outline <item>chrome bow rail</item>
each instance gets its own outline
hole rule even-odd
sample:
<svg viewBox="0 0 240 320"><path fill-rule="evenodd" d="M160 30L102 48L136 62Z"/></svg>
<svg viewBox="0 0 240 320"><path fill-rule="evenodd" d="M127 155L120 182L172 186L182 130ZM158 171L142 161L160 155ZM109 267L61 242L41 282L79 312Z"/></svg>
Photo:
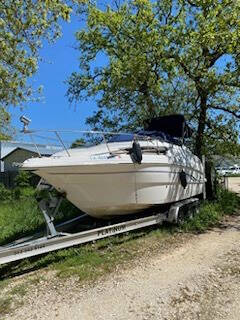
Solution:
<svg viewBox="0 0 240 320"><path fill-rule="evenodd" d="M149 152L162 153L166 152L167 148L158 146L158 141L163 140L160 138L152 137L145 135L133 133L105 131L83 130L73 130L63 129L59 130L39 129L35 129L33 130L28 128L29 123L21 120L24 124L21 133L29 136L32 143L35 147L38 155L41 157L41 153L39 149L39 145L36 141L35 138L45 139L47 141L53 141L58 143L66 153L68 157L72 157L68 146L70 143L68 140L67 144L62 137L63 134L71 134L71 135L75 134L80 135L78 134L87 135L96 135L100 136L105 144L108 151L110 155L113 155L129 151L130 150L124 149L120 149L118 153L110 151L109 143L107 137L112 136L116 136L121 135L125 136L132 137L132 142L140 140L148 141L150 143L156 140L156 145L151 144L147 147L142 148L142 152ZM55 135L50 137L48 136L41 136L41 133Z"/></svg>

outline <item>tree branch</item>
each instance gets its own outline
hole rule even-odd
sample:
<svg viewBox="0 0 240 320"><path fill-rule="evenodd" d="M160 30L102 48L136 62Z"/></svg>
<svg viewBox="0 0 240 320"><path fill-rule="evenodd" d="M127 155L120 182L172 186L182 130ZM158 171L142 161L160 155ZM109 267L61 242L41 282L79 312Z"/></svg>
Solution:
<svg viewBox="0 0 240 320"><path fill-rule="evenodd" d="M197 8L200 6L193 3L195 2L188 0L187 0L188 4L189 4L194 7L198 7Z"/></svg>
<svg viewBox="0 0 240 320"><path fill-rule="evenodd" d="M208 105L208 109L209 108L217 110L220 110L231 114L235 117L240 120L240 113L238 113L234 111L228 109L224 107L218 106Z"/></svg>

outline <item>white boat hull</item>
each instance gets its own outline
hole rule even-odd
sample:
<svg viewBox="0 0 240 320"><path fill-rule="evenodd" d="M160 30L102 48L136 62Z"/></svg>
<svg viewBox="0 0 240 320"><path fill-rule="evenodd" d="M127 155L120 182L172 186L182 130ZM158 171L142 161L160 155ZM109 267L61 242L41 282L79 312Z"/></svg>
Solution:
<svg viewBox="0 0 240 320"><path fill-rule="evenodd" d="M57 189L66 193L67 199L80 209L92 216L100 218L135 213L156 205L166 204L193 197L203 192L203 170L200 160L186 149L175 145L167 155L144 155L143 160L141 164L134 164L129 155L124 155L120 157L105 159L101 156L99 159L95 157L88 161L75 158L75 162L70 158L65 157L65 165L62 165L63 162L61 158L54 161L49 158L43 162L41 158L36 166L37 161L26 162L23 168L34 170L36 174L43 178ZM187 185L185 189L180 180L180 173L183 169L186 174Z"/></svg>

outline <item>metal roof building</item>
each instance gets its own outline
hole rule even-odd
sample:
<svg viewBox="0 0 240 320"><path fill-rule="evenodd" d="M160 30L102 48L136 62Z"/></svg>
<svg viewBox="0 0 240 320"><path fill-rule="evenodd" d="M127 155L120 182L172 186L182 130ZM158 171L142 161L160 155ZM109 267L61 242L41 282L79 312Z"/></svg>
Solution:
<svg viewBox="0 0 240 320"><path fill-rule="evenodd" d="M62 147L54 145L52 145L36 144L27 142L19 141L0 141L0 172L4 172L7 168L4 169L4 162L8 159L14 155L16 163L17 162L21 162L23 159L23 154L24 152L26 158L29 154L29 157L33 156L37 156L38 152L42 155L49 156L56 152L62 150ZM18 156L19 158L20 156L19 161L18 160Z"/></svg>

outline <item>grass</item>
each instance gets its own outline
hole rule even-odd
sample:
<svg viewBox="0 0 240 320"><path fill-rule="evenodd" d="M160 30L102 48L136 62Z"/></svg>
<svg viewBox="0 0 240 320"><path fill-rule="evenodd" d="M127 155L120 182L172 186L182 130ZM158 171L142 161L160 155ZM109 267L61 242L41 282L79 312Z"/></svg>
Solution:
<svg viewBox="0 0 240 320"><path fill-rule="evenodd" d="M8 313L13 309L11 307L12 303L12 298L8 296L6 297L0 298L0 316Z"/></svg>
<svg viewBox="0 0 240 320"><path fill-rule="evenodd" d="M44 221L42 216L38 208L37 203L34 198L29 198L25 199L15 200L3 202L0 205L0 245L2 245L25 235L30 234L40 228L44 226Z"/></svg>
<svg viewBox="0 0 240 320"><path fill-rule="evenodd" d="M8 278L7 280L2 280L0 283L0 291L1 291L8 286L9 282Z"/></svg>
<svg viewBox="0 0 240 320"><path fill-rule="evenodd" d="M70 251L66 250L63 251L64 258L53 264L52 268L57 271L57 275L61 278L69 277L73 275L78 277L79 281L91 281L110 272L115 269L118 264L126 263L143 254L144 250L148 248L147 242L151 239L152 245L155 241L159 242L160 237L167 239L167 234L160 230L154 232L149 230L149 233L140 232L140 231L126 235L110 238L99 241L94 244L88 244L82 248L70 249ZM144 249L144 241L146 246Z"/></svg>
<svg viewBox="0 0 240 320"><path fill-rule="evenodd" d="M12 290L11 288L10 294L13 295L17 295L21 297L25 297L24 296L27 292L27 284L25 283L21 283L21 284L14 286Z"/></svg>
<svg viewBox="0 0 240 320"><path fill-rule="evenodd" d="M3 291L5 292L0 291L0 317L11 312L16 308L22 305L23 303L23 299L27 292L29 286L28 282L23 282L23 283L15 285L10 289L8 290Z"/></svg>
<svg viewBox="0 0 240 320"><path fill-rule="evenodd" d="M210 202L206 202L202 204L197 215L191 220L185 222L181 227L183 232L202 232L209 228L217 225L224 215L230 215L235 213L239 210L240 206L240 198L234 193L228 191L224 189L219 189L217 193L217 200Z"/></svg>
<svg viewBox="0 0 240 320"><path fill-rule="evenodd" d="M113 237L107 238L88 244L57 251L47 254L0 266L0 278L4 279L25 273L45 268L52 270L61 278L65 278L74 275L78 277L79 281L91 281L112 271L119 264L125 263L132 260L137 257L142 255L149 250L153 251L165 246L167 242L171 242L175 227L171 226L166 226L161 228L154 228L150 227L146 229L128 233Z"/></svg>
<svg viewBox="0 0 240 320"><path fill-rule="evenodd" d="M26 196L19 199L12 198L6 201L0 201L0 246L27 235L30 235L41 230L45 230L45 225L44 221L43 216L38 207L38 203L34 197L31 189L29 187L22 191ZM56 222L63 221L79 215L80 211L72 205L67 201L63 201L59 211L67 213L64 215L60 213L57 217Z"/></svg>
<svg viewBox="0 0 240 320"><path fill-rule="evenodd" d="M27 292L28 286L28 282L24 281L23 283L17 284L16 284L9 279L7 280L0 281L0 320L2 316L12 311L17 307L21 305L23 301L23 298Z"/></svg>

